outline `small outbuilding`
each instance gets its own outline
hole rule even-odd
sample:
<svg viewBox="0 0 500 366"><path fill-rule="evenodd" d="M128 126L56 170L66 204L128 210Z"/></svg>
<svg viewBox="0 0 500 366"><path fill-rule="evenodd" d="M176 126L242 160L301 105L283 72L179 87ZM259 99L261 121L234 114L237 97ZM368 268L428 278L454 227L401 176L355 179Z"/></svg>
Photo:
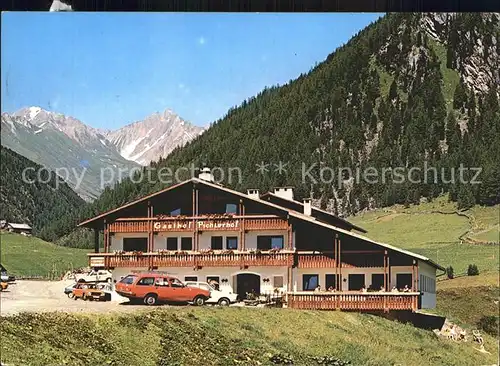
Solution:
<svg viewBox="0 0 500 366"><path fill-rule="evenodd" d="M17 223L7 223L6 228L9 232L19 233L22 234L27 235L31 235L32 231L32 227L27 224Z"/></svg>

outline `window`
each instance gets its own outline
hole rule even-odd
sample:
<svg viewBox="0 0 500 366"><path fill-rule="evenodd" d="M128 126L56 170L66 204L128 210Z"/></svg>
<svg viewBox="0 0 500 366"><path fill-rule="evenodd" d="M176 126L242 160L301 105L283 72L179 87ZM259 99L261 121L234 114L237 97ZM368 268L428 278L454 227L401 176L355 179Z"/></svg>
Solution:
<svg viewBox="0 0 500 366"><path fill-rule="evenodd" d="M304 274L303 277L303 290L306 291L312 291L318 287L319 283L319 276L316 274Z"/></svg>
<svg viewBox="0 0 500 366"><path fill-rule="evenodd" d="M236 237L227 237L226 240L226 248L229 250L237 250L238 246L238 238Z"/></svg>
<svg viewBox="0 0 500 366"><path fill-rule="evenodd" d="M372 274L371 279L371 288L374 290L380 290L384 285L384 274Z"/></svg>
<svg viewBox="0 0 500 366"><path fill-rule="evenodd" d="M181 250L192 250L192 237L184 237L182 238L181 239Z"/></svg>
<svg viewBox="0 0 500 366"><path fill-rule="evenodd" d="M327 290L331 288L336 289L336 275L334 274L326 274L325 277L325 289L327 289Z"/></svg>
<svg viewBox="0 0 500 366"><path fill-rule="evenodd" d="M238 212L238 208L236 204L232 203L228 203L227 205L226 203L225 213L232 214L237 214Z"/></svg>
<svg viewBox="0 0 500 366"><path fill-rule="evenodd" d="M276 237L271 237L271 248L274 249L283 249L284 247L284 240L283 236L274 236Z"/></svg>
<svg viewBox="0 0 500 366"><path fill-rule="evenodd" d="M143 277L145 278L141 278L137 283L137 285L150 286L154 284L155 283L155 279L152 277Z"/></svg>
<svg viewBox="0 0 500 366"><path fill-rule="evenodd" d="M257 249L264 250L270 250L271 248L278 249L283 249L284 245L284 239L282 235L280 236L257 236Z"/></svg>
<svg viewBox="0 0 500 366"><path fill-rule="evenodd" d="M167 250L178 250L178 238L176 237L168 237L167 240Z"/></svg>
<svg viewBox="0 0 500 366"><path fill-rule="evenodd" d="M169 281L171 287L176 288L180 288L184 287L184 286L181 281L176 278L171 278L167 281Z"/></svg>
<svg viewBox="0 0 500 366"><path fill-rule="evenodd" d="M123 238L123 250L126 251L139 251L146 252L148 247L148 239L146 238Z"/></svg>
<svg viewBox="0 0 500 366"><path fill-rule="evenodd" d="M121 283L127 284L131 284L135 281L136 277L136 276L133 275L129 275L120 280Z"/></svg>
<svg viewBox="0 0 500 366"><path fill-rule="evenodd" d="M169 286L168 281L168 279L160 277L158 277L157 279L156 277L155 284L157 286L167 286L167 287Z"/></svg>
<svg viewBox="0 0 500 366"><path fill-rule="evenodd" d="M185 276L184 279L185 282L190 281L197 282L198 280L197 276Z"/></svg>
<svg viewBox="0 0 500 366"><path fill-rule="evenodd" d="M179 208L176 209L170 212L170 216L179 216L181 213L181 209Z"/></svg>
<svg viewBox="0 0 500 366"><path fill-rule="evenodd" d="M421 274L419 278L420 278L419 285L420 290L424 292L435 293L435 280L431 277L426 276Z"/></svg>
<svg viewBox="0 0 500 366"><path fill-rule="evenodd" d="M396 284L397 288L401 290L402 289L406 286L408 286L411 290L412 286L412 274L410 273L398 273L396 276Z"/></svg>
<svg viewBox="0 0 500 366"><path fill-rule="evenodd" d="M220 277L218 276L207 276L206 279L208 284L214 287L214 289L219 290Z"/></svg>
<svg viewBox="0 0 500 366"><path fill-rule="evenodd" d="M222 236L215 236L211 237L211 249L214 250L221 250L223 249L223 245Z"/></svg>
<svg viewBox="0 0 500 366"><path fill-rule="evenodd" d="M279 288L284 286L284 277L282 276L274 276L273 279L273 287L275 288Z"/></svg>

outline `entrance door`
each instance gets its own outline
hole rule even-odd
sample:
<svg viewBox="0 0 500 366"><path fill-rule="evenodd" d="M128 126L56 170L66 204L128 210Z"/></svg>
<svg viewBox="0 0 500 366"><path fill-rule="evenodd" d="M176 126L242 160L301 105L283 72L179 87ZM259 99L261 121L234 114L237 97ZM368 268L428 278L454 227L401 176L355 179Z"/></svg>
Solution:
<svg viewBox="0 0 500 366"><path fill-rule="evenodd" d="M237 294L240 299L246 299L246 293L256 292L255 293L260 295L260 276L255 274L237 274Z"/></svg>
<svg viewBox="0 0 500 366"><path fill-rule="evenodd" d="M348 290L351 291L355 291L360 290L364 285L365 287L365 275L363 274L349 274L348 277Z"/></svg>

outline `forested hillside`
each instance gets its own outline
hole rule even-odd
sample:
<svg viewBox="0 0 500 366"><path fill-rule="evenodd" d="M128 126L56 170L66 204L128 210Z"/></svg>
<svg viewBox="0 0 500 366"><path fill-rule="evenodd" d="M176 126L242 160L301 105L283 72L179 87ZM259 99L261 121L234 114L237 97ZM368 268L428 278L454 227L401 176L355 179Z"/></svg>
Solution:
<svg viewBox="0 0 500 366"><path fill-rule="evenodd" d="M31 224L34 230L34 234L48 240L52 240L73 228L59 225L76 220L78 210L85 203L60 177L37 164L5 147L1 146L0 151L1 156L0 173L0 203L1 209L0 218L12 222L18 222ZM39 178L36 176L40 172ZM23 171L25 175L23 180Z"/></svg>
<svg viewBox="0 0 500 366"><path fill-rule="evenodd" d="M284 85L270 87L231 110L203 134L184 147L176 149L167 158L151 164L152 168L189 166L238 167L243 171L243 182L224 182L227 186L238 189L259 188L264 191L274 186L288 185L295 186L298 198L311 195L325 208L339 214L346 215L363 209L396 204L418 203L421 197L434 197L447 191L460 208L467 208L476 203L490 205L500 201L500 172L499 168L500 144L499 72L500 66L500 18L499 14L458 14L389 14L367 27L307 73ZM399 167L407 174L411 167L424 168L424 164L437 169L438 175L425 183L394 183L391 178L374 184L362 180L341 182L335 174L330 181L314 184L310 179L302 180L304 167L316 166L310 173L318 180L321 167L327 167L336 173L340 167L352 169L374 167L378 170ZM113 189L106 189L98 200L85 208L81 218L120 205L137 197L162 188L166 184L124 181ZM461 164L465 167L481 167L480 184L450 184L451 174L457 179ZM278 172L272 167L266 174L256 173L256 163L287 163L286 172ZM470 181L475 173L467 170L463 175L464 181ZM423 171L412 173L413 180L423 180Z"/></svg>

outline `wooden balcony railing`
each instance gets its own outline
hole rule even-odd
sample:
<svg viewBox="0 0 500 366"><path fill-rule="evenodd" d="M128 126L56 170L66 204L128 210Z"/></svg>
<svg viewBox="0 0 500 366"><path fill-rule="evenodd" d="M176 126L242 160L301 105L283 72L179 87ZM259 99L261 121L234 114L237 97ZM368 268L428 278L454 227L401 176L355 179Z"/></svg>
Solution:
<svg viewBox="0 0 500 366"><path fill-rule="evenodd" d="M297 268L331 268L336 267L336 260L332 254L310 253L299 252L297 255Z"/></svg>
<svg viewBox="0 0 500 366"><path fill-rule="evenodd" d="M336 261L334 257L333 252L297 252L297 268L303 268L301 269L312 268L334 268L337 266ZM342 268L353 268L356 267L348 263L342 262L341 264Z"/></svg>
<svg viewBox="0 0 500 366"><path fill-rule="evenodd" d="M238 231L243 228L246 230L288 230L288 221L274 216L258 215L251 215L249 216L235 216L219 217L209 216L187 217L164 217L160 219L156 218L133 218L119 219L109 225L109 231L115 233L125 233L148 232L150 228L150 222L153 221L153 232L193 232L194 230L203 231Z"/></svg>
<svg viewBox="0 0 500 366"><path fill-rule="evenodd" d="M408 310L415 311L418 307L418 299L419 293L357 293L323 293L301 292L291 292L287 294L287 304L288 308L315 310L332 310L336 309L345 310L371 310L376 311L403 310Z"/></svg>
<svg viewBox="0 0 500 366"><path fill-rule="evenodd" d="M293 263L293 251L282 251L278 252L264 251L259 253L253 252L235 252L211 252L207 253L197 252L158 252L137 254L129 253L93 253L89 254L89 260L90 266L103 265L107 268L128 267L194 267L198 266L205 267L229 267L236 266L240 267L251 266L291 266Z"/></svg>

